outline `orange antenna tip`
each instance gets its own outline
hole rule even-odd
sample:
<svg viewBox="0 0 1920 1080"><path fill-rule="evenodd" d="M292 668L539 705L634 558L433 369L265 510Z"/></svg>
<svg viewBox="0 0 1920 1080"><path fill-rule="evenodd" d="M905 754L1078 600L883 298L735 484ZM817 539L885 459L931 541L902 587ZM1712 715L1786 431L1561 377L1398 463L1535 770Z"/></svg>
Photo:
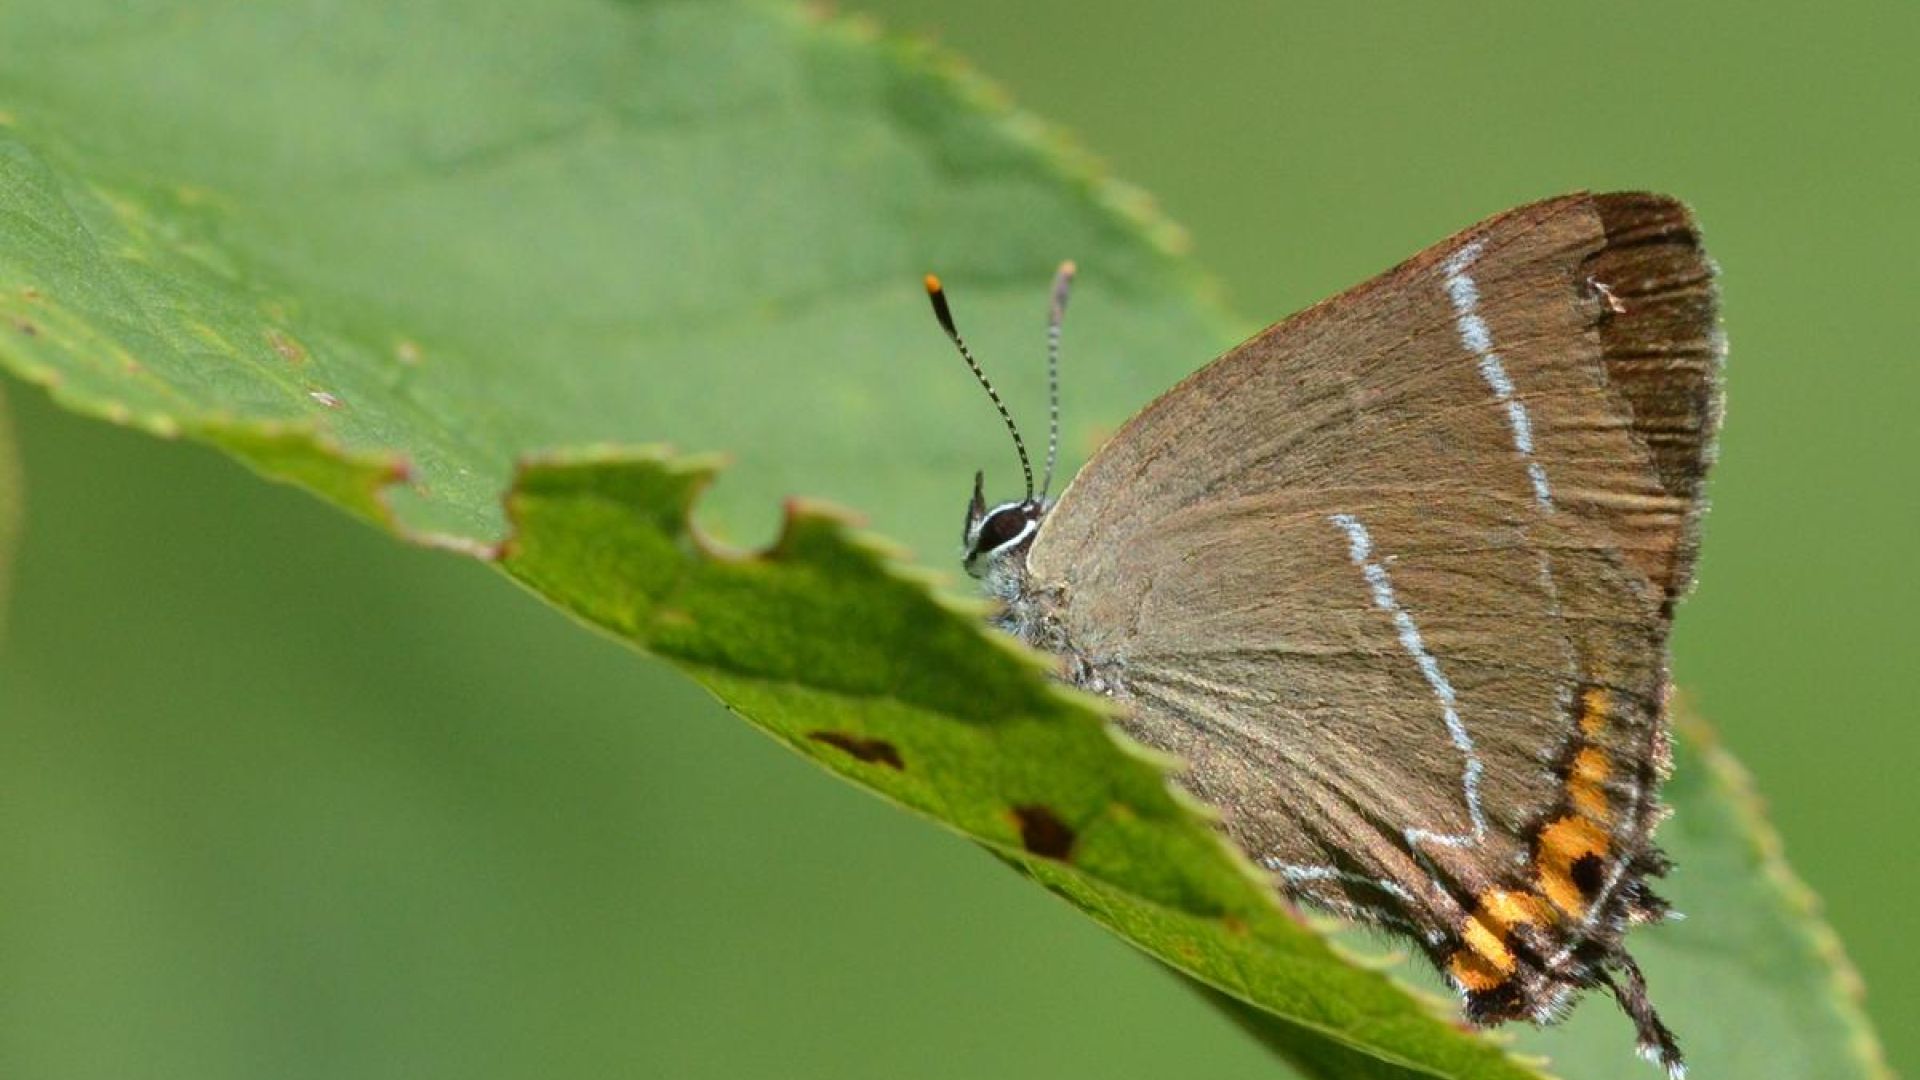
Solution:
<svg viewBox="0 0 1920 1080"><path fill-rule="evenodd" d="M934 294L943 291L943 286L938 276L930 273L924 276L924 284L926 291L930 294Z"/></svg>

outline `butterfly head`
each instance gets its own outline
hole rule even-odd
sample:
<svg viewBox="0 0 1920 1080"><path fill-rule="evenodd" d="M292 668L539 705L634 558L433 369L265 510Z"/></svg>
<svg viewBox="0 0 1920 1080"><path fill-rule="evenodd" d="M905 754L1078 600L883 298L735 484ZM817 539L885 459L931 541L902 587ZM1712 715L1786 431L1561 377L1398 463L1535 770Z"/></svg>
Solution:
<svg viewBox="0 0 1920 1080"><path fill-rule="evenodd" d="M1021 558L1031 543L1048 508L1042 500L1033 498L1005 502L989 507L984 498L982 474L976 473L975 488L968 507L963 538L965 569L976 578L988 577L1007 560Z"/></svg>
<svg viewBox="0 0 1920 1080"><path fill-rule="evenodd" d="M1050 297L1047 330L1047 369L1049 393L1049 435L1044 480L1036 496L1033 468L1017 425L956 329L944 290L938 278L928 274L925 283L937 320L997 410L1015 446L1025 481L1025 497L988 507L984 495L982 474L976 473L974 491L968 507L963 538L965 568L970 575L987 580L990 592L1004 594L1003 586L1021 578L1019 562L1037 534L1039 526L1051 504L1048 498L1058 454L1059 436L1058 358L1061 326L1069 289L1077 268L1069 260L1057 269Z"/></svg>

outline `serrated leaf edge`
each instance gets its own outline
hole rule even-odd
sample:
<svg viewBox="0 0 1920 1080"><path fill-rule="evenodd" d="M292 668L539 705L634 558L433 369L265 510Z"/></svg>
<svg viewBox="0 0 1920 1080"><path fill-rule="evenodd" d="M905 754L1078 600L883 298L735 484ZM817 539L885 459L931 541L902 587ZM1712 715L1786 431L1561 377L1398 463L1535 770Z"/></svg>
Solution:
<svg viewBox="0 0 1920 1080"><path fill-rule="evenodd" d="M1826 971L1836 1010L1851 1033L1849 1046L1864 1072L1877 1080L1896 1080L1876 1031L1864 1010L1865 984L1849 956L1839 935L1823 917L1819 895L1795 873L1786 858L1784 841L1770 820L1748 769L1722 742L1713 726L1686 708L1676 708L1675 723L1697 753L1713 790L1731 809L1764 878L1773 887Z"/></svg>

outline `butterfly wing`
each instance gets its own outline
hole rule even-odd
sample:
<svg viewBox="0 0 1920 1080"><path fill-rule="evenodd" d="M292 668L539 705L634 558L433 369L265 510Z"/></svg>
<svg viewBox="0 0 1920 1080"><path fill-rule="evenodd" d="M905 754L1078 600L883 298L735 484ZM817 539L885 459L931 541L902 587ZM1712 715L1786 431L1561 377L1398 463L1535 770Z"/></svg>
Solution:
<svg viewBox="0 0 1920 1080"><path fill-rule="evenodd" d="M1183 783L1224 811L1224 826L1293 896L1414 934L1469 997L1470 1014L1484 1020L1550 1015L1571 990L1627 975L1623 999L1650 1046L1672 1051L1620 943L1626 922L1661 912L1641 878L1665 867L1651 840L1666 759L1666 639L1672 604L1691 581L1700 493L1718 419L1720 354L1711 270L1685 207L1657 195L1571 195L1502 214L1333 299L1270 328L1187 379L1135 417L1085 467L1045 520L1028 556L1029 590L1046 599L1082 679L1127 702L1129 732L1188 761Z"/></svg>

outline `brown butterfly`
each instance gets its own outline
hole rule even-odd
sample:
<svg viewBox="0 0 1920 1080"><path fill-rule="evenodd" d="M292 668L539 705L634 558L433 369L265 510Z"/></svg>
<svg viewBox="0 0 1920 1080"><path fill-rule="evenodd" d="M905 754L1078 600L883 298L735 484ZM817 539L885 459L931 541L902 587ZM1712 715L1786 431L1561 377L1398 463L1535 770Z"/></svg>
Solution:
<svg viewBox="0 0 1920 1080"><path fill-rule="evenodd" d="M1072 264L1056 278L1048 329L1054 424L1040 493L1017 428L958 335L938 279L927 279L937 316L1009 426L1027 479L1025 498L988 506L977 474L964 532L966 566L1003 605L996 624L1060 658L1063 679L1121 702L1128 735L1184 759L1181 784L1222 811L1224 832L1270 872L1283 895L1411 938L1463 993L1473 1022L1554 1021L1581 990L1608 986L1636 1026L1641 1051L1679 1076L1683 1059L1623 941L1628 927L1669 913L1645 882L1670 865L1653 842L1669 755L1667 639L1674 605L1691 583L1705 478L1719 421L1723 355L1713 271L1687 208L1663 195L1578 193L1522 207L1487 220L1368 282L1267 329L1158 397L1102 446L1056 501L1047 497L1058 447L1056 358Z"/></svg>

